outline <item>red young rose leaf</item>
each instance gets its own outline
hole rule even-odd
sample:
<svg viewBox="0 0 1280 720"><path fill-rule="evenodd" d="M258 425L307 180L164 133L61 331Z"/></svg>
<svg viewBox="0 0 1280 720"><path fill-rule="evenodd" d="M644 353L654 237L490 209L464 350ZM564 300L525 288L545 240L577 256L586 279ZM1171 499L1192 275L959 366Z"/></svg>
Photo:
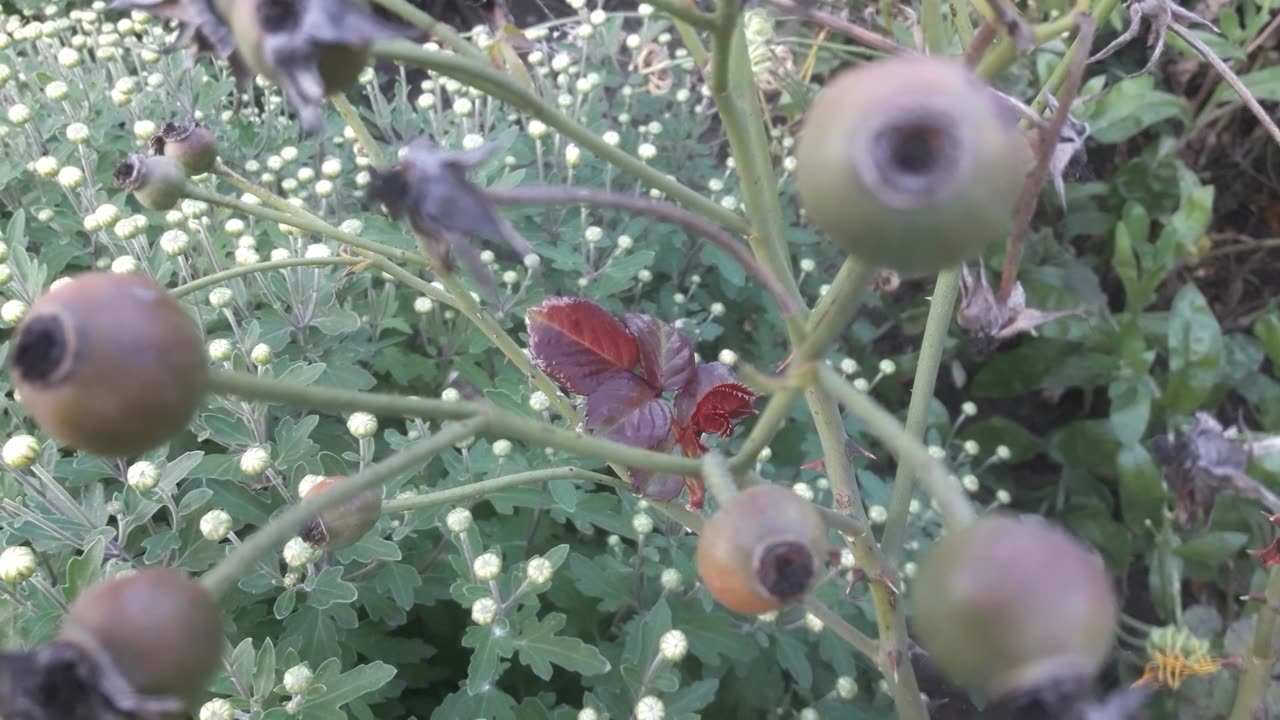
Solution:
<svg viewBox="0 0 1280 720"><path fill-rule="evenodd" d="M1248 553L1257 557L1265 567L1270 567L1280 565L1280 536L1278 536L1266 547L1259 550L1247 550Z"/></svg>
<svg viewBox="0 0 1280 720"><path fill-rule="evenodd" d="M719 385L735 383L736 377L728 366L718 362L711 362L697 365L690 379L677 393L674 399L675 418L678 423L684 426L690 425L699 401L713 388Z"/></svg>
<svg viewBox="0 0 1280 720"><path fill-rule="evenodd" d="M725 383L714 387L699 400L693 413L692 422L694 428L704 433L710 433L725 437L731 436L736 421L755 414L753 402L757 394L746 386L738 383Z"/></svg>
<svg viewBox="0 0 1280 720"><path fill-rule="evenodd" d="M658 396L658 392L634 373L619 370L601 378L600 386L586 398L584 425L587 430L594 431L610 427L637 407Z"/></svg>
<svg viewBox="0 0 1280 720"><path fill-rule="evenodd" d="M574 297L554 297L526 310L530 356L540 369L570 392L581 395L590 395L618 371L631 371L639 360L640 351L636 340L622 323L602 307L587 299Z"/></svg>
<svg viewBox="0 0 1280 720"><path fill-rule="evenodd" d="M641 370L646 380L655 387L670 391L676 391L684 387L693 376L695 361L691 343L687 337L672 325L648 315L630 313L624 316L624 324L637 340L639 346Z"/></svg>

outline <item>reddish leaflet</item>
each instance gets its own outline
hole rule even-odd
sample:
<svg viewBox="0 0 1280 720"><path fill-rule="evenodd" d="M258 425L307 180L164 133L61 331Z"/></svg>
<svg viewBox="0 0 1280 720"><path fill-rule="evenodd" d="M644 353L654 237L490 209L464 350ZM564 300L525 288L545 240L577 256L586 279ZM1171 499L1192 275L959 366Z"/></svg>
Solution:
<svg viewBox="0 0 1280 720"><path fill-rule="evenodd" d="M585 428L591 433L637 447L697 457L708 451L703 438L707 433L729 438L739 420L754 414L755 391L737 382L730 368L717 362L696 364L690 340L669 324L645 314L628 314L620 321L590 299L556 296L526 311L530 353L535 365L568 391L586 398ZM690 508L702 508L705 492L700 478L660 475L629 468L640 495L668 501L688 487ZM675 393L669 401L663 393Z"/></svg>

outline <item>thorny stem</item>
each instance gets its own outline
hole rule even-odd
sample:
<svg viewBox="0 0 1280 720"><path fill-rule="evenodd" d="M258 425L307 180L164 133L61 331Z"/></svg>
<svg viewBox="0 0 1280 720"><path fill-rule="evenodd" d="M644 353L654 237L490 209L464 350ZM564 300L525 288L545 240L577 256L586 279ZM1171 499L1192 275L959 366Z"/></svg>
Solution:
<svg viewBox="0 0 1280 720"><path fill-rule="evenodd" d="M648 185L665 193L678 202L726 227L744 233L749 227L742 217L726 209L624 151L610 145L590 129L547 104L515 80L484 64L456 55L428 51L412 43L399 41L374 44L373 52L376 56L427 69L472 86L544 122L601 159L636 177Z"/></svg>
<svg viewBox="0 0 1280 720"><path fill-rule="evenodd" d="M698 460L639 448L594 436L583 435L504 410L483 402L447 401L289 384L248 374L216 371L210 377L210 392L261 401L280 403L333 412L365 411L377 415L448 420L482 419L479 431L488 435L527 442L535 446L552 446L572 454L602 459L633 467L681 475L698 475L700 466Z"/></svg>
<svg viewBox="0 0 1280 720"><path fill-rule="evenodd" d="M699 235L727 253L765 286L775 298L786 316L803 310L798 301L788 293L777 277L765 270L745 246L722 229L699 216L672 204L630 194L582 187L522 185L508 188L492 188L485 191L487 198L499 205L577 204L625 210L654 217L679 226L691 233Z"/></svg>
<svg viewBox="0 0 1280 720"><path fill-rule="evenodd" d="M937 277L921 342L905 425L906 432L918 441L923 439L927 425L929 406L933 399L936 382L959 289L959 269L952 268L941 272ZM881 540L882 551L889 563L897 564L905 537L909 506L914 488L915 477L906 463L899 463L896 469L893 488L886 524Z"/></svg>
<svg viewBox="0 0 1280 720"><path fill-rule="evenodd" d="M378 4L399 16L422 31L435 38L455 52L477 59L484 59L484 52L451 27L437 20L405 0L373 0Z"/></svg>
<svg viewBox="0 0 1280 720"><path fill-rule="evenodd" d="M1066 80L1071 61L1083 52L1086 59L1090 53L1088 48L1083 48L1081 39L1077 36L1046 81L1043 88L1030 104L1031 108L1037 112L1043 110L1047 103L1048 96L1057 93ZM1119 4L1121 0L1099 0L1096 7L1089 8L1089 0L1077 0L1075 12L1089 12L1097 23L1105 22ZM1071 14L1065 16L1060 20L1070 20ZM994 76L984 75L989 78Z"/></svg>
<svg viewBox="0 0 1280 720"><path fill-rule="evenodd" d="M238 266L191 281L170 291L174 297L182 297L219 284L237 277L293 267L316 266L357 265L364 261L352 257L337 256L321 258L288 258Z"/></svg>
<svg viewBox="0 0 1280 720"><path fill-rule="evenodd" d="M926 47L930 55L942 55L947 49L946 27L943 17L941 0L922 0L920 20L922 27Z"/></svg>
<svg viewBox="0 0 1280 720"><path fill-rule="evenodd" d="M878 647L876 641L853 626L837 613L814 598L810 597L804 601L804 606L830 630L853 647L868 657L873 659L877 658Z"/></svg>
<svg viewBox="0 0 1280 720"><path fill-rule="evenodd" d="M914 54L914 51L900 45L892 40L872 31L854 24L849 21L822 11L798 0L765 0L771 5L781 10L798 13L809 20L848 37L858 43L872 49L889 55Z"/></svg>
<svg viewBox="0 0 1280 720"><path fill-rule="evenodd" d="M1070 114L1073 103L1082 83L1084 70L1092 43L1095 26L1094 18L1086 14L1077 14L1075 18L1078 29L1076 40L1080 45L1068 64L1067 77L1061 95L1058 99L1059 104L1048 124L1040 130L1040 139L1036 164L1026 180L1016 204L1014 223L1008 243L997 301L1002 305L1007 303L1015 284L1023 245L1043 186L1049 176L1053 151Z"/></svg>
<svg viewBox="0 0 1280 720"><path fill-rule="evenodd" d="M1259 610L1254 635L1244 660L1245 669L1238 686L1234 702L1228 720L1250 720L1261 707L1264 695L1270 683L1277 641L1277 630L1280 625L1280 565L1273 565L1269 571L1262 606Z"/></svg>
<svg viewBox="0 0 1280 720"><path fill-rule="evenodd" d="M367 127L360 117L359 112L345 95L340 93L330 96L335 108L348 126L352 128L358 143L374 167L382 167L385 162L383 154Z"/></svg>
<svg viewBox="0 0 1280 720"><path fill-rule="evenodd" d="M722 506L736 493L737 489L733 473L725 457L717 451L712 450L701 457L702 477L708 490Z"/></svg>
<svg viewBox="0 0 1280 720"><path fill-rule="evenodd" d="M975 518L975 512L962 487L950 477L942 464L928 455L926 448L906 429L900 421L866 394L855 389L841 378L835 370L823 364L818 364L817 369L821 382L851 413L863 421L871 433L887 446L899 462L909 466L909 470L919 478L923 486L939 504L941 513L951 528L963 527Z"/></svg>
<svg viewBox="0 0 1280 720"><path fill-rule="evenodd" d="M792 405L801 392L801 387L794 385L788 385L770 397L767 403L743 441L738 452L730 460L730 467L735 471L744 470L756 462L761 452L769 443L790 415Z"/></svg>
<svg viewBox="0 0 1280 720"><path fill-rule="evenodd" d="M443 427L439 432L412 445L384 460L369 466L350 477L349 481L305 500L283 512L257 531L201 578L202 585L216 598L225 594L247 570L298 532L320 512L343 503L366 489L376 487L399 474L421 468L435 454L474 435L484 424L484 418L477 418Z"/></svg>
<svg viewBox="0 0 1280 720"><path fill-rule="evenodd" d="M516 473L414 496L386 501L383 505L383 514L405 513L432 508L442 505L458 503L509 488L561 479L586 480L630 492L630 486L618 478L571 466L567 466Z"/></svg>
<svg viewBox="0 0 1280 720"><path fill-rule="evenodd" d="M876 269L853 256L849 256L838 272L826 294L820 300L810 315L804 340L796 351L793 362L801 363L818 358L841 334L845 333L861 305L861 299L874 280Z"/></svg>

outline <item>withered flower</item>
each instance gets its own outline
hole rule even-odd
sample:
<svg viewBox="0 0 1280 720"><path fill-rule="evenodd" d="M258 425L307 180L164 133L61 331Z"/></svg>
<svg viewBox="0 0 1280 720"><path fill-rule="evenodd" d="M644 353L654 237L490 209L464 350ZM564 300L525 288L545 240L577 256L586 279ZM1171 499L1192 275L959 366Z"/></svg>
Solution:
<svg viewBox="0 0 1280 720"><path fill-rule="evenodd" d="M488 160L500 147L493 141L472 150L452 151L439 148L423 136L409 143L400 162L386 169L374 170L367 194L370 201L381 203L390 217L407 223L425 242L435 259L447 271L452 269L450 250L460 255L470 274L481 284L492 299L496 297L496 286L491 272L467 237L471 236L504 241L523 258L536 253L530 243L496 210L484 191L470 181L469 172Z"/></svg>
<svg viewBox="0 0 1280 720"><path fill-rule="evenodd" d="M322 103L327 96L343 91L355 81L368 62L370 45L376 41L404 37L403 29L374 15L364 4L350 0L232 0L229 20L238 48L251 68L279 85L299 118L304 134L313 135L322 129Z"/></svg>
<svg viewBox="0 0 1280 720"><path fill-rule="evenodd" d="M1085 308L1055 311L1038 310L1027 306L1025 290L1020 282L1015 282L1007 300L1002 302L990 285L984 262L979 257L978 266L978 278L974 278L966 262L961 265L961 296L957 316L957 323L976 339L988 343L994 343L1024 333L1036 336L1036 328L1059 318L1084 315Z"/></svg>
<svg viewBox="0 0 1280 720"><path fill-rule="evenodd" d="M1273 513L1280 513L1280 498L1245 472L1252 455L1271 450L1267 442L1240 442L1229 436L1235 434L1234 429L1228 430L1208 412L1196 412L1194 423L1185 430L1156 437L1152 441L1152 454L1164 468L1166 481L1177 500L1179 521L1186 524L1208 515L1217 497L1224 492L1256 500Z"/></svg>

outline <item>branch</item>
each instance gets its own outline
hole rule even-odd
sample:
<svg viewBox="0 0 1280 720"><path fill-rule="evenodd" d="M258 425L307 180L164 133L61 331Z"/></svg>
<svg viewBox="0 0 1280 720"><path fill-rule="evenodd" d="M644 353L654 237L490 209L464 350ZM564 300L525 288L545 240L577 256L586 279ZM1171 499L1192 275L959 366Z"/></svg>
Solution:
<svg viewBox="0 0 1280 720"><path fill-rule="evenodd" d="M701 236L726 252L767 288L781 308L783 315L791 315L803 311L802 307L785 289L778 279L759 264L748 248L720 228L697 215L672 204L644 197L605 190L568 186L536 186L525 185L507 188L493 188L485 191L485 195L497 205L531 205L572 204L619 209L647 215L679 226L693 234Z"/></svg>

